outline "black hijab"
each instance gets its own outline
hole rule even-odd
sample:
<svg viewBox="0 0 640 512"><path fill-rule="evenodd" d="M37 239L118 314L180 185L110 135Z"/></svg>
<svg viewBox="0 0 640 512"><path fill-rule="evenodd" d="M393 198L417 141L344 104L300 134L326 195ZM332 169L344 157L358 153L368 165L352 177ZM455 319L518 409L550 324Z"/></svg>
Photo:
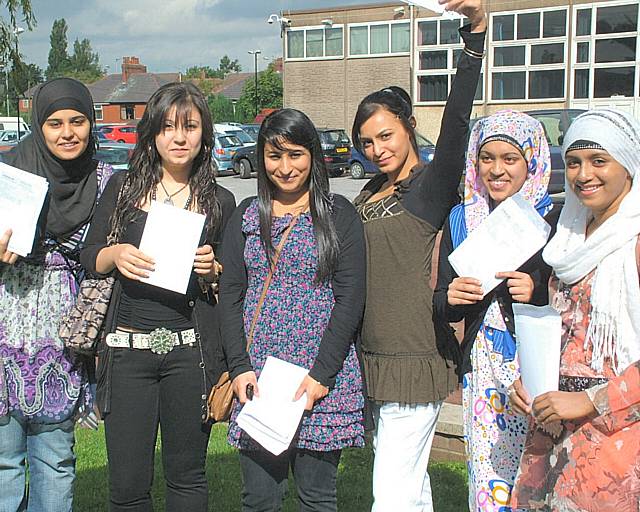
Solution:
<svg viewBox="0 0 640 512"><path fill-rule="evenodd" d="M93 103L90 93L84 85L76 80L68 78L58 78L42 84L35 92L33 99L32 133L7 155L4 160L7 164L46 178L49 183L49 195L41 220L46 218L45 231L57 238L66 238L91 219L96 206L97 186L97 162L93 158L96 146L93 135L94 118ZM42 129L45 122L53 113L66 109L72 109L84 114L91 124L89 143L84 153L74 160L62 160L54 156L47 148Z"/></svg>

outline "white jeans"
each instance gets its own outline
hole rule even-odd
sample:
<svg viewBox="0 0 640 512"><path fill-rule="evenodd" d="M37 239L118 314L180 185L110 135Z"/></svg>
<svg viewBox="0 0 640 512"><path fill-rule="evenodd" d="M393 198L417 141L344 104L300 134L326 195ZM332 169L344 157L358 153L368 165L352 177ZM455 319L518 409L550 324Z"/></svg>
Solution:
<svg viewBox="0 0 640 512"><path fill-rule="evenodd" d="M401 405L397 403L386 403L382 405L374 405L375 432L373 442L375 456L373 470L373 493L374 501L371 512L408 512L412 511L429 512L433 510L430 482L427 468L436 425L442 401L416 405Z"/></svg>

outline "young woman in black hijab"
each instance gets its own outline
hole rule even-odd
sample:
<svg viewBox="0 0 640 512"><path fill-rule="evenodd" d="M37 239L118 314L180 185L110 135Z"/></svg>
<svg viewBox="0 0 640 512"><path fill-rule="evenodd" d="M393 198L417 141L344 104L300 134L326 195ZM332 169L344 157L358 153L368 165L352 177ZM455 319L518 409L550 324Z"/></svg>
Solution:
<svg viewBox="0 0 640 512"><path fill-rule="evenodd" d="M75 79L61 78L43 84L34 95L32 133L3 159L6 163L48 179L49 189L32 253L27 258L20 258L6 249L12 232L0 233L0 402L0 510L71 511L75 476L74 423L82 411L91 411L94 405L84 363L66 350L58 336L59 321L74 303L80 271L78 255L99 197L112 173L112 167L94 160L95 144L92 133L94 115L92 98L87 88ZM27 466L30 474L28 496L25 491Z"/></svg>

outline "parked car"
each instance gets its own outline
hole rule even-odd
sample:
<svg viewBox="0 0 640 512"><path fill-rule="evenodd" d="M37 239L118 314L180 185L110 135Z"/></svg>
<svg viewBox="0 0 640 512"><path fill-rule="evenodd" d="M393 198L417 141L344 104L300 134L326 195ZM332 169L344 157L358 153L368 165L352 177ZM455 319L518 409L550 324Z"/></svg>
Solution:
<svg viewBox="0 0 640 512"><path fill-rule="evenodd" d="M238 149L232 158L232 167L235 173L239 175L243 179L247 179L251 177L251 173L257 168L257 158L256 151L257 145L247 146Z"/></svg>
<svg viewBox="0 0 640 512"><path fill-rule="evenodd" d="M241 140L236 136L223 133L216 133L214 136L214 145L212 155L218 171L223 171L233 169L232 159L236 152L243 147Z"/></svg>
<svg viewBox="0 0 640 512"><path fill-rule="evenodd" d="M342 175L344 171L349 168L349 163L351 156L351 145L350 140L345 131L341 129L317 129L321 143L325 163L329 172L329 176L334 177ZM232 160L234 172L242 178L250 178L252 172L256 170L257 164L256 145L238 149Z"/></svg>
<svg viewBox="0 0 640 512"><path fill-rule="evenodd" d="M18 139L18 132L15 130L5 130L0 132L0 144L4 145L5 144L13 143L17 143ZM29 131L20 131L20 140L22 140L32 132Z"/></svg>
<svg viewBox="0 0 640 512"><path fill-rule="evenodd" d="M540 121L544 128L547 140L549 144L551 156L551 176L548 188L549 195L564 192L565 178L565 168L561 149L565 133L575 118L586 110L579 109L547 109L543 110L526 111L525 113Z"/></svg>
<svg viewBox="0 0 640 512"><path fill-rule="evenodd" d="M253 138L253 140L257 142L257 139L259 131L261 125L259 124L244 124L240 127Z"/></svg>
<svg viewBox="0 0 640 512"><path fill-rule="evenodd" d="M137 130L136 126L130 125L104 125L98 129L110 140L120 143L126 143L135 144L137 141Z"/></svg>
<svg viewBox="0 0 640 512"><path fill-rule="evenodd" d="M113 142L105 136L103 132L98 129L94 129L93 132L94 139L99 145L111 143Z"/></svg>
<svg viewBox="0 0 640 512"><path fill-rule="evenodd" d="M369 160L360 152L354 147L351 152L350 169L350 174L353 179L364 179L367 173L376 173L380 172L378 167L373 162ZM423 136L416 132L416 139L418 146L421 160L427 162L432 162L435 149L435 145Z"/></svg>
<svg viewBox="0 0 640 512"><path fill-rule="evenodd" d="M129 162L135 148L135 144L119 143L101 143L95 154L94 158L111 165L115 171L126 170L129 168Z"/></svg>
<svg viewBox="0 0 640 512"><path fill-rule="evenodd" d="M244 146L248 146L253 145L257 142L247 133L243 129L238 126L229 124L215 124L214 126L216 133L221 133L234 136L238 138Z"/></svg>
<svg viewBox="0 0 640 512"><path fill-rule="evenodd" d="M351 142L346 132L342 129L318 128L317 131L319 135L325 163L330 177L342 176L343 172L349 169L351 154Z"/></svg>

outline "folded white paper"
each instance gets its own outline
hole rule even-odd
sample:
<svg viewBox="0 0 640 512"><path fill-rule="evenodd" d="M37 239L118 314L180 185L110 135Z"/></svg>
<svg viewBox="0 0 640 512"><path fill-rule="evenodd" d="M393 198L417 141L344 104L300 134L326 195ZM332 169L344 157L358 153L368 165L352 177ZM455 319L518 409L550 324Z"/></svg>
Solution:
<svg viewBox="0 0 640 512"><path fill-rule="evenodd" d="M494 277L497 272L515 271L545 245L552 228L520 194L516 194L498 205L491 213L449 256L449 261L456 272L458 276L475 278L481 281L483 291L485 295L503 281Z"/></svg>
<svg viewBox="0 0 640 512"><path fill-rule="evenodd" d="M440 4L437 0L403 0L405 3L419 6L430 10L436 13L441 14L442 18L451 19L458 19L464 17L454 11L446 11L445 6Z"/></svg>
<svg viewBox="0 0 640 512"><path fill-rule="evenodd" d="M152 201L141 240L139 249L155 261L155 269L148 278L142 280L149 284L184 294L186 293L195 257L205 220L204 215L188 211L184 209L158 202Z"/></svg>
<svg viewBox="0 0 640 512"><path fill-rule="evenodd" d="M48 183L46 179L0 162L0 237L10 228L13 232L9 242L8 250L21 256L27 256L32 250L38 221L48 190Z"/></svg>
<svg viewBox="0 0 640 512"><path fill-rule="evenodd" d="M304 411L306 400L306 393L297 401L292 400L301 382L308 373L307 369L271 356L268 356L258 381L259 396L255 397L244 405L236 420L238 425L251 437L262 446L275 455L279 455L288 448L296 432Z"/></svg>
<svg viewBox="0 0 640 512"><path fill-rule="evenodd" d="M515 320L517 355L519 362L522 382L532 399L546 392L558 390L562 324L561 317L553 307L549 306L539 307L527 304L513 304L513 309Z"/></svg>

